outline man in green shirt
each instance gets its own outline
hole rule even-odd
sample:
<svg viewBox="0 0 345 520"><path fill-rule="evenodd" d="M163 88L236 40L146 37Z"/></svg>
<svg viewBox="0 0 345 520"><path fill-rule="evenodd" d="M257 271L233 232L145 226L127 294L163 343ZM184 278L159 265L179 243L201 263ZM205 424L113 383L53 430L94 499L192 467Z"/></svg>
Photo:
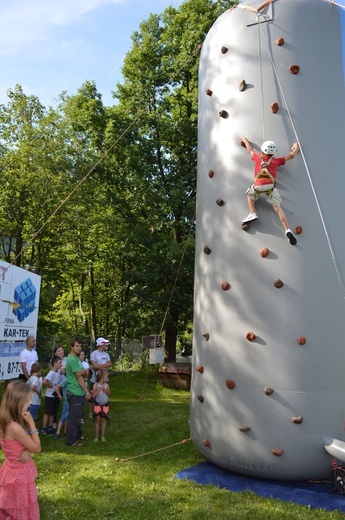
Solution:
<svg viewBox="0 0 345 520"><path fill-rule="evenodd" d="M83 412L84 397L86 394L86 399L91 399L90 393L85 383L84 376L84 370L79 357L82 347L82 343L80 339L73 337L70 343L70 353L67 358L66 363L66 367L67 389L66 393L69 406L69 412L66 431L66 443L71 446L82 446L81 440L87 440L82 436L81 423Z"/></svg>

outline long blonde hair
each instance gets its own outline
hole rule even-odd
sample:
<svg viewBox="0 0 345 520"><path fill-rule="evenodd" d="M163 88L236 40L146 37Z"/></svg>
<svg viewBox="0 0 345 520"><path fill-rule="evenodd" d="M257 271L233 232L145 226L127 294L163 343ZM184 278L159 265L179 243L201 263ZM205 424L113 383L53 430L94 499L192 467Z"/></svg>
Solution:
<svg viewBox="0 0 345 520"><path fill-rule="evenodd" d="M6 429L10 423L14 421L25 427L24 420L22 416L22 411L31 392L31 388L24 381L16 380L9 383L5 391L1 402L0 411L0 438L5 436Z"/></svg>

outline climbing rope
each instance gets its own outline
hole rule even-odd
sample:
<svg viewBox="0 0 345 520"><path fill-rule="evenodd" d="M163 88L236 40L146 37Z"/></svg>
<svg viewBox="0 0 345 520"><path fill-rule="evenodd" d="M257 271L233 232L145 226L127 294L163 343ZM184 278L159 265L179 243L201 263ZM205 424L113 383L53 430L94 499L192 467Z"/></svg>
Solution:
<svg viewBox="0 0 345 520"><path fill-rule="evenodd" d="M333 5L337 6L343 9L345 9L345 6L338 3L332 0L329 0L329 3Z"/></svg>
<svg viewBox="0 0 345 520"><path fill-rule="evenodd" d="M328 230L316 191L309 167L308 166L297 132L286 98L272 55L269 48L268 41L262 27L262 22L258 21L258 24L261 29L262 34L265 41L272 68L278 84L291 126L296 139L300 147L300 151L312 191L321 221L328 245L335 269L340 287L344 299L345 301L345 287L344 282L336 257Z"/></svg>
<svg viewBox="0 0 345 520"><path fill-rule="evenodd" d="M124 462L142 457L155 453L174 447L181 444L185 444L187 442L191 441L191 438L186 438L188 439L183 439L183 440L171 445L153 450L145 453L130 457L122 459L120 459L120 462Z"/></svg>

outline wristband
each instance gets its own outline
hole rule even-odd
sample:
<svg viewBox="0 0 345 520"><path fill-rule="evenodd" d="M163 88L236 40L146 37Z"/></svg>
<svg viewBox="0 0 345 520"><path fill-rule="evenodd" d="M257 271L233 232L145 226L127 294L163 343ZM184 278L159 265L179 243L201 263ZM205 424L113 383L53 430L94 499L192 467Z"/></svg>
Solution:
<svg viewBox="0 0 345 520"><path fill-rule="evenodd" d="M27 432L31 435L35 433L39 433L39 430L37 429L30 431Z"/></svg>

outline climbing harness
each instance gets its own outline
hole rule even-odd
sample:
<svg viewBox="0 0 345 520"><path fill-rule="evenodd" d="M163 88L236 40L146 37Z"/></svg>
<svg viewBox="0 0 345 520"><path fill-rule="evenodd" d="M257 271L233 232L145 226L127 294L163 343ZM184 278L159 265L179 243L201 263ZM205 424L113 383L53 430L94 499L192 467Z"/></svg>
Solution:
<svg viewBox="0 0 345 520"><path fill-rule="evenodd" d="M99 416L102 418L106 418L109 426L110 422L109 415L109 401L103 405L98 404L96 400L94 402L94 414L93 419L94 421L96 417Z"/></svg>

